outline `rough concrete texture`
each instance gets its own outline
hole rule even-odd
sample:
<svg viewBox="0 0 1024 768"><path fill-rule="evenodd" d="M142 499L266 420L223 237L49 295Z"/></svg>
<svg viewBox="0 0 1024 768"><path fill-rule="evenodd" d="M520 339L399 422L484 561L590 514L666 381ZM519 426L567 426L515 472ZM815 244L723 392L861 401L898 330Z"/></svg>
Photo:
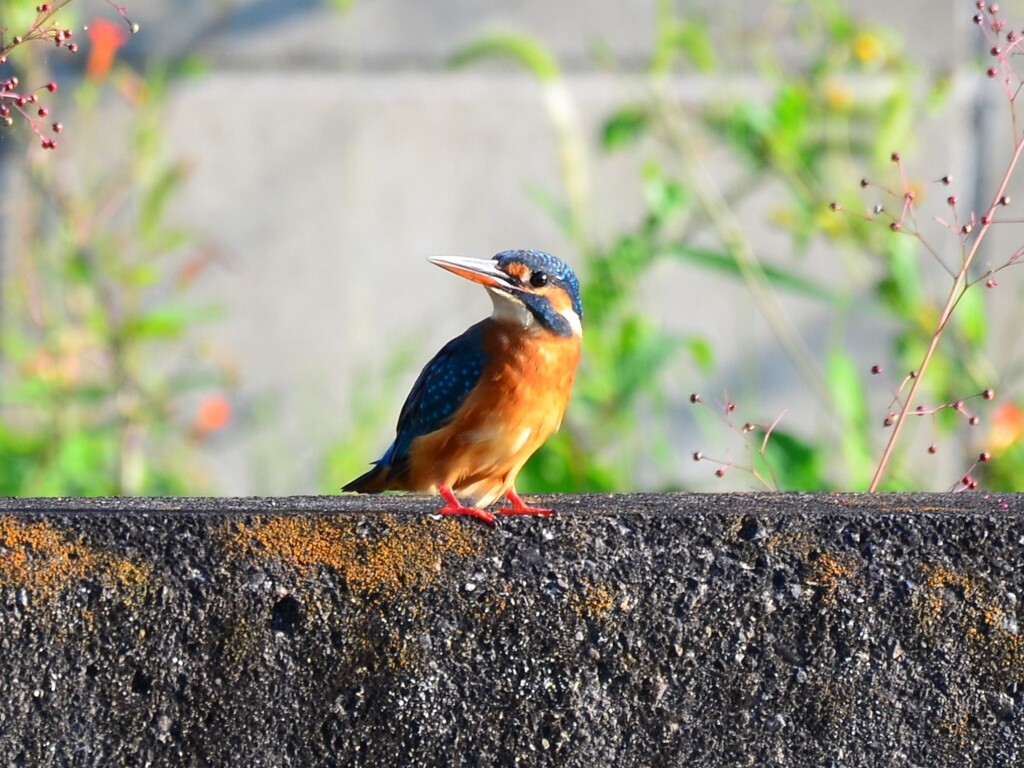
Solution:
<svg viewBox="0 0 1024 768"><path fill-rule="evenodd" d="M560 497L546 500L560 512L552 519L505 519L496 531L471 520L432 517L435 502L414 498L0 500L0 765L375 766L379 765L854 766L1013 765L1023 757L1024 650L1017 615L1024 556L1024 497L956 496L637 495Z"/></svg>

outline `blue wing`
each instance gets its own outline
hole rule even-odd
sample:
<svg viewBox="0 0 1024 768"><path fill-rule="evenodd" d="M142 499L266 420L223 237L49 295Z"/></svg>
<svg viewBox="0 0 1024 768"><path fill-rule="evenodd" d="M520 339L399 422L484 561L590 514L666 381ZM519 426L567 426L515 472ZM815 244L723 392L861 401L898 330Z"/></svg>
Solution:
<svg viewBox="0 0 1024 768"><path fill-rule="evenodd" d="M410 444L418 437L435 431L445 425L462 404L481 377L487 358L483 345L483 329L487 319L472 326L459 336L447 343L423 369L413 386L400 412L395 441L375 464L391 466L390 477L400 475L407 467Z"/></svg>

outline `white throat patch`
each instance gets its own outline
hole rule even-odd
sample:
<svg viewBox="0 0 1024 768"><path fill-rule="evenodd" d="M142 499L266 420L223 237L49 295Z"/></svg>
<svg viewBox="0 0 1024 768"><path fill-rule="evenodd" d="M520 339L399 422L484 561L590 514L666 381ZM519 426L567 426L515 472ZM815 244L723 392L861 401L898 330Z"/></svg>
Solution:
<svg viewBox="0 0 1024 768"><path fill-rule="evenodd" d="M527 307L520 301L505 291L489 288L488 292L491 297L493 305L492 319L516 324L525 329L535 324L536 319ZM582 339L582 325L579 315L570 307L569 307L559 313L567 322L574 335Z"/></svg>
<svg viewBox="0 0 1024 768"><path fill-rule="evenodd" d="M488 292L492 299L493 309L492 318L516 324L524 328L530 327L535 321L534 316L525 305L507 292L496 289L488 288Z"/></svg>

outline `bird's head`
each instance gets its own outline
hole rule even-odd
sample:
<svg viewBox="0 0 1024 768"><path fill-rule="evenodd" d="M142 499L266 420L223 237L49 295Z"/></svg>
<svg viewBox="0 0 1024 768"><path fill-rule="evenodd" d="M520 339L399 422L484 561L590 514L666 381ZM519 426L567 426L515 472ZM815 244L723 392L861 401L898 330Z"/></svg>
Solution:
<svg viewBox="0 0 1024 768"><path fill-rule="evenodd" d="M578 281L572 269L561 260L545 252L532 250L511 250L498 253L491 260L461 257L431 257L430 262L484 286L494 302L494 318L500 321L517 323L524 327L538 325L558 336L582 336L582 308Z"/></svg>

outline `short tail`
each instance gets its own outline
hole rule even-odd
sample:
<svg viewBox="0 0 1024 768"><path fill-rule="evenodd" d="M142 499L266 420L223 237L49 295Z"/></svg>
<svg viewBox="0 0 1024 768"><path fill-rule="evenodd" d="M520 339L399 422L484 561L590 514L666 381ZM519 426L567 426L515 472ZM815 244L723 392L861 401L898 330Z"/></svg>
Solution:
<svg viewBox="0 0 1024 768"><path fill-rule="evenodd" d="M388 489L388 478L390 471L390 467L386 465L376 465L370 470L342 487L341 490L347 492L367 493L368 494L380 493Z"/></svg>

